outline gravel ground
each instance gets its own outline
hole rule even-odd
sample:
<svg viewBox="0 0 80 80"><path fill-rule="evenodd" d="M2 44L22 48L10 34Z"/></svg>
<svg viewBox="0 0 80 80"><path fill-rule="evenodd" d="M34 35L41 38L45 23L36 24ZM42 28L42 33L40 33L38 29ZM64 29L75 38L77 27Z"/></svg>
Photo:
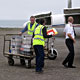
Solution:
<svg viewBox="0 0 80 80"><path fill-rule="evenodd" d="M45 62L44 72L42 74L38 74L35 72L35 68L33 67L30 69L28 69L23 66L21 66L19 60L15 60L15 65L13 66L9 66L7 62L7 57L6 59L3 55L3 46L4 40L3 36L0 36L0 80L80 80L80 43L79 39L76 40L75 49L75 56L74 65L78 68L73 69L65 68L62 66L62 62L65 58L67 55L68 51L65 45L65 41L64 38L60 38L56 37L55 43L55 47L58 51L58 56L56 60L52 60L46 59ZM21 30L16 29L18 30L0 30L0 35L8 33L17 33ZM35 58L32 62L32 65L36 64L35 63Z"/></svg>

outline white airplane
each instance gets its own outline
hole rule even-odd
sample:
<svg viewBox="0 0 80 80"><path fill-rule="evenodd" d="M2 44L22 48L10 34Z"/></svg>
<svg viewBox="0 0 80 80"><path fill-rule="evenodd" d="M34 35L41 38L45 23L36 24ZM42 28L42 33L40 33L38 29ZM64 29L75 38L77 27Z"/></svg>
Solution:
<svg viewBox="0 0 80 80"><path fill-rule="evenodd" d="M66 8L68 9L64 9L64 14L62 14L52 15L52 12L48 11L50 12L44 12L32 15L35 16L36 20L39 19L45 19L46 20L46 24L48 27L52 26L50 27L55 27L59 33L58 36L63 36L64 34L63 35L63 30L65 26L65 25L67 22L68 17L71 16L74 18L74 24L73 25L75 26L75 30L77 35L77 38L80 34L80 8Z"/></svg>
<svg viewBox="0 0 80 80"><path fill-rule="evenodd" d="M50 12L44 12L32 15L35 16L36 19L46 19L46 23L47 21L46 25L49 26L55 27L59 33L58 36L63 36L64 34L63 35L63 30L65 26L65 25L67 22L68 17L71 16L74 18L74 22L73 25L75 26L75 30L77 37L80 35L80 8L72 8L72 0L68 0L68 8L66 9L64 9L64 13L62 14L52 15L52 12L48 11Z"/></svg>

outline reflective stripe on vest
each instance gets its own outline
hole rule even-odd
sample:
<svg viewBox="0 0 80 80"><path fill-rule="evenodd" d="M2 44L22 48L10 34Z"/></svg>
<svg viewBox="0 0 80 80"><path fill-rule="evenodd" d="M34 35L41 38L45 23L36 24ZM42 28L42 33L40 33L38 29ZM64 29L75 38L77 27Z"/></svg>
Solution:
<svg viewBox="0 0 80 80"><path fill-rule="evenodd" d="M38 39L42 41L46 41L40 38L35 38L33 39Z"/></svg>
<svg viewBox="0 0 80 80"><path fill-rule="evenodd" d="M34 32L35 31L27 30L30 32Z"/></svg>
<svg viewBox="0 0 80 80"><path fill-rule="evenodd" d="M34 34L37 35L43 36L44 35L38 34Z"/></svg>

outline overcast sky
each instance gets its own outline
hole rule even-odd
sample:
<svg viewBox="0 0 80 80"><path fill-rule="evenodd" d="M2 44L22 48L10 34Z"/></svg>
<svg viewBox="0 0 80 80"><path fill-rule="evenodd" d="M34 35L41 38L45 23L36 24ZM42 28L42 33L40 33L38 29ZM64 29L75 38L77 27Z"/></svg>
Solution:
<svg viewBox="0 0 80 80"><path fill-rule="evenodd" d="M51 11L52 11L53 14L62 14L63 13L63 9L66 8L67 8L68 0L0 0L0 20L9 19L9 20L12 19L19 19L17 20L24 19L22 20L27 19L31 16L31 15L42 12ZM74 7L80 7L80 0L72 0L73 6Z"/></svg>

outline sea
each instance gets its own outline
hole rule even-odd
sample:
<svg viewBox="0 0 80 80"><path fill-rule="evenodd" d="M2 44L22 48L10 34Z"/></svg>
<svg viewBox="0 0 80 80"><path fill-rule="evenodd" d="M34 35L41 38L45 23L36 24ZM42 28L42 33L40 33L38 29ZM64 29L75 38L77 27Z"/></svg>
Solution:
<svg viewBox="0 0 80 80"><path fill-rule="evenodd" d="M22 28L24 23L28 21L26 20L0 20L0 28Z"/></svg>

